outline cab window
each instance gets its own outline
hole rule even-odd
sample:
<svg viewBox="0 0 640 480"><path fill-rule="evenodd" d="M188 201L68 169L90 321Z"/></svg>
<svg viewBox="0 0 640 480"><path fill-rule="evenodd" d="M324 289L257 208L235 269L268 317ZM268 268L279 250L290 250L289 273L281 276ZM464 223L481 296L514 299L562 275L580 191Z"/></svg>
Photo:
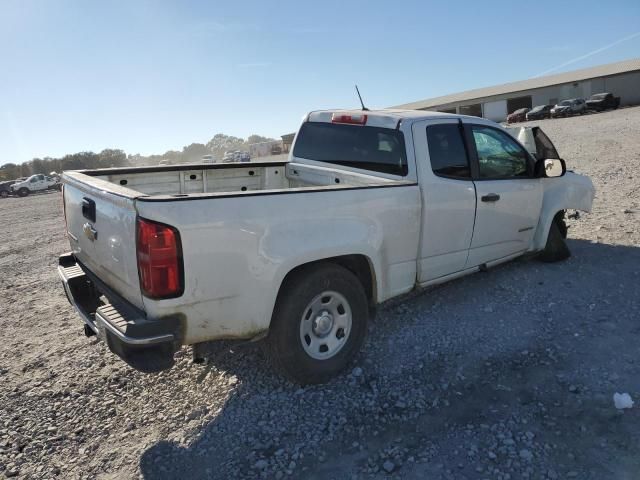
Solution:
<svg viewBox="0 0 640 480"><path fill-rule="evenodd" d="M427 127L427 140L432 171L437 175L452 178L469 179L471 178L469 163L459 124L441 124Z"/></svg>
<svg viewBox="0 0 640 480"><path fill-rule="evenodd" d="M293 153L296 157L384 173L405 176L409 173L403 133L399 130L378 127L318 122L305 122L298 133Z"/></svg>
<svg viewBox="0 0 640 480"><path fill-rule="evenodd" d="M478 157L479 169L479 177L487 179L527 178L530 176L528 155L522 146L515 140L505 133L490 127L476 125L471 127Z"/></svg>

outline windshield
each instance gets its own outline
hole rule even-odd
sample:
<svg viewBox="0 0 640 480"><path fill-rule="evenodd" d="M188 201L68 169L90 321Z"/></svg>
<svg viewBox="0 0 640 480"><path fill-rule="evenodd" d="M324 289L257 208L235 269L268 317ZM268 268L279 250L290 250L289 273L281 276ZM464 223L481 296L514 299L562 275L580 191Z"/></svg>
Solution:
<svg viewBox="0 0 640 480"><path fill-rule="evenodd" d="M531 111L532 112L537 112L543 109L544 109L545 106L538 106L534 107Z"/></svg>
<svg viewBox="0 0 640 480"><path fill-rule="evenodd" d="M385 173L405 176L408 171L404 137L401 131L386 128L352 125L315 122L307 122L302 125L295 143L293 154L296 157Z"/></svg>
<svg viewBox="0 0 640 480"><path fill-rule="evenodd" d="M571 101L569 100L565 100L559 103L560 106L569 106L571 105Z"/></svg>
<svg viewBox="0 0 640 480"><path fill-rule="evenodd" d="M606 93L602 93L600 94L596 94L592 95L591 99L604 99L607 95Z"/></svg>

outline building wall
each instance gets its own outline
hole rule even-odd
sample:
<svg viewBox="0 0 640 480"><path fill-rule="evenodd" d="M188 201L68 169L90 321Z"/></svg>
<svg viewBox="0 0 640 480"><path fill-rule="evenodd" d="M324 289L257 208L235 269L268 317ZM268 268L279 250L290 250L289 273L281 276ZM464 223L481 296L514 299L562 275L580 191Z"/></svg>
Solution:
<svg viewBox="0 0 640 480"><path fill-rule="evenodd" d="M601 91L608 91L621 98L621 105L635 105L640 104L640 71L638 72L631 72L627 74L618 75L604 78L604 87Z"/></svg>
<svg viewBox="0 0 640 480"><path fill-rule="evenodd" d="M602 77L525 91L515 92L461 102L457 102L431 107L424 110L450 111L454 109L459 113L465 113L468 109L463 108L461 112L461 107L482 103L483 116L495 121L502 121L506 119L507 112L502 116L503 109L506 109L506 100L531 95L533 106L558 102L565 99L576 98L588 98L593 94L603 92L610 92L617 96L621 97L621 105L635 105L640 104L640 70L607 77Z"/></svg>

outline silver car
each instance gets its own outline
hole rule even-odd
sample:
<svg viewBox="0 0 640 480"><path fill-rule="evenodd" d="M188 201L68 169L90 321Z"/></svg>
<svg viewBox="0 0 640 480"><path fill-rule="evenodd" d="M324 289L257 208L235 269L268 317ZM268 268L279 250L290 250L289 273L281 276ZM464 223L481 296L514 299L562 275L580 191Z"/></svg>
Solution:
<svg viewBox="0 0 640 480"><path fill-rule="evenodd" d="M551 118L564 117L571 116L577 114L583 114L586 110L586 103L584 99L580 98L576 98L574 99L564 100L554 106L551 110Z"/></svg>

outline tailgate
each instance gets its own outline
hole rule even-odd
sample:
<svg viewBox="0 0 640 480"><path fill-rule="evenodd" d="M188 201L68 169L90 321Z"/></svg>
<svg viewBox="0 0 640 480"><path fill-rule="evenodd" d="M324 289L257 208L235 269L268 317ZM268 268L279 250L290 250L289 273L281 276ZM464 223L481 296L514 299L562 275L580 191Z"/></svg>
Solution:
<svg viewBox="0 0 640 480"><path fill-rule="evenodd" d="M108 286L134 305L143 309L138 273L136 253L136 223L135 196L129 194L137 193L75 171L64 174L64 206L69 240L72 252L79 261Z"/></svg>

